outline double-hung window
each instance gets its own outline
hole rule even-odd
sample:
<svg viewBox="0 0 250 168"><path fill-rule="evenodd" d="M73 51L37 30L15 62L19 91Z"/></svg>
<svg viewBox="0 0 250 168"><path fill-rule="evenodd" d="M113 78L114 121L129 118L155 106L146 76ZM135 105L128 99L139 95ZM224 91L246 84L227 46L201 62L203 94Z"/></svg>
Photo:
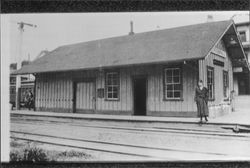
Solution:
<svg viewBox="0 0 250 168"><path fill-rule="evenodd" d="M181 68L166 68L164 71L164 99L181 99L182 95L182 74Z"/></svg>
<svg viewBox="0 0 250 168"><path fill-rule="evenodd" d="M213 100L214 98L214 68L209 66L207 68L207 84L208 90L209 100Z"/></svg>
<svg viewBox="0 0 250 168"><path fill-rule="evenodd" d="M223 94L226 99L228 96L228 89L229 85L228 76L228 72L227 71L223 71Z"/></svg>
<svg viewBox="0 0 250 168"><path fill-rule="evenodd" d="M117 72L107 72L105 78L106 76L105 84L106 82L106 99L111 100L118 100L119 98L119 92L120 82L119 73Z"/></svg>
<svg viewBox="0 0 250 168"><path fill-rule="evenodd" d="M239 34L240 38L242 42L246 42L246 32L244 31L240 31Z"/></svg>

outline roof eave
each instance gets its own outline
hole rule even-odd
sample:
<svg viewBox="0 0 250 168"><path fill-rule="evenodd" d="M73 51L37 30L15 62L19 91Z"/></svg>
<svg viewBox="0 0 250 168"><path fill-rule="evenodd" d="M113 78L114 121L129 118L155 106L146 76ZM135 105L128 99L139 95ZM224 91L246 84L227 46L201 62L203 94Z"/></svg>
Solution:
<svg viewBox="0 0 250 168"><path fill-rule="evenodd" d="M220 41L229 29L232 25L234 23L232 22L234 21L230 20L231 22L230 23L225 30L218 39L214 45L213 45L205 56L204 58L208 57L210 54L212 50Z"/></svg>
<svg viewBox="0 0 250 168"><path fill-rule="evenodd" d="M165 64L178 63L186 61L192 61L199 60L204 58L202 55L201 57L193 58L181 59L177 60L165 61L156 62L144 63L126 64L120 65L109 66L105 66L89 68L70 69L65 70L47 71L42 71L24 72L17 72L21 70L21 69L16 71L10 74L13 75L17 75L34 74L51 73L64 72L81 71L93 70L102 69L122 68L134 66L147 65L154 65Z"/></svg>

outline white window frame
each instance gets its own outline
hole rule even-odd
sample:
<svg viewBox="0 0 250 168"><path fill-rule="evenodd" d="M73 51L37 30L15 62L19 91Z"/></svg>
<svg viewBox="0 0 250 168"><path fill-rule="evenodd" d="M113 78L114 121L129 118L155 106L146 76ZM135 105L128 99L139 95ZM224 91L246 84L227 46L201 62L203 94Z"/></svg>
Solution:
<svg viewBox="0 0 250 168"><path fill-rule="evenodd" d="M214 68L209 66L207 66L207 82L208 94L209 100L214 100L215 98L215 89L214 84L215 86L214 79L215 75L214 72ZM209 81L210 75L209 77L209 72L213 72L212 73L211 79L212 77L212 81L213 82ZM209 90L210 86L211 84L212 91L210 88Z"/></svg>
<svg viewBox="0 0 250 168"><path fill-rule="evenodd" d="M105 90L106 100L119 100L120 92L120 77L118 72L106 72L105 77ZM117 75L117 84L114 84L113 80L114 80L113 76L114 74ZM112 75L111 80L112 81L111 84L108 84L108 76L111 75ZM113 97L114 96L114 90L115 86L117 89L117 97ZM112 88L110 92L108 89L110 87ZM109 96L110 93L113 96L111 97L109 97Z"/></svg>
<svg viewBox="0 0 250 168"><path fill-rule="evenodd" d="M182 87L183 83L182 78L182 69L179 67L173 67L169 68L165 68L164 71L164 100L181 100L182 98L183 89ZM167 73L169 71L171 71L172 75L170 77L172 78L171 82L167 82L169 81L167 80L169 77ZM174 75L174 70L178 70L179 72L179 74L178 75ZM174 95L175 92L179 92L180 94L180 96L176 97ZM174 79L175 77L179 77L179 78L178 82L175 82ZM172 90L170 91L168 91L168 86L171 86L172 84ZM172 92L172 97L168 97L168 92ZM173 88L177 85L181 85L179 87L181 88L177 89Z"/></svg>

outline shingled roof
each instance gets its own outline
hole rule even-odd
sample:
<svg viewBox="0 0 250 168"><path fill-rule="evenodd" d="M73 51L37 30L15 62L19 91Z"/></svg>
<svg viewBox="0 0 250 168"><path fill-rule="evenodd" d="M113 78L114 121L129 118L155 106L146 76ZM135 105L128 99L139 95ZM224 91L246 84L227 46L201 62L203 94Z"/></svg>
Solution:
<svg viewBox="0 0 250 168"><path fill-rule="evenodd" d="M178 61L204 58L232 23L231 21L220 21L180 27L154 31L123 36L74 44L59 47L42 57L37 59L27 66L22 67L22 68L14 73L18 74L51 72L98 68L103 67L115 67L119 66L143 64L167 62L172 61Z"/></svg>

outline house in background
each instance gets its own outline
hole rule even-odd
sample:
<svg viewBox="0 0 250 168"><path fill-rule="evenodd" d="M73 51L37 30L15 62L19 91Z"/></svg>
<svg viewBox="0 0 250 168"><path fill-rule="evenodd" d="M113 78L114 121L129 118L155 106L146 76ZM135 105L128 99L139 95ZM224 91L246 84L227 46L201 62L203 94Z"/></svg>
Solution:
<svg viewBox="0 0 250 168"><path fill-rule="evenodd" d="M31 74L24 74L26 75L21 75L21 80L20 97L20 105L23 106L24 106L24 100L27 90L30 90L33 94L34 90L34 85L35 77ZM10 73L9 90L10 96L9 100L11 105L12 103L12 107L14 107L16 103L16 75L12 74L13 72L17 70L17 65L16 63L12 63L13 64L10 64ZM31 61L23 60L21 64L22 67L28 65L30 62Z"/></svg>
<svg viewBox="0 0 250 168"><path fill-rule="evenodd" d="M245 68L240 65L234 68L234 86L235 94L238 95L250 95L250 73L248 69L249 68ZM244 51L247 57L249 64L250 62L250 23L249 21L247 22L236 23L236 28L240 37Z"/></svg>
<svg viewBox="0 0 250 168"><path fill-rule="evenodd" d="M15 74L34 74L36 78L35 85L35 109L41 111L49 111L75 113L107 114L128 115L197 117L197 111L196 104L194 100L195 88L198 80L202 79L209 90L209 101L210 117L222 115L231 111L231 107L230 94L233 89L233 67L240 65L245 68L249 67L241 42L238 37L236 30L235 25L232 21L220 21L180 27L135 34L130 32L130 35L62 46L34 61L30 64L15 72Z"/></svg>

